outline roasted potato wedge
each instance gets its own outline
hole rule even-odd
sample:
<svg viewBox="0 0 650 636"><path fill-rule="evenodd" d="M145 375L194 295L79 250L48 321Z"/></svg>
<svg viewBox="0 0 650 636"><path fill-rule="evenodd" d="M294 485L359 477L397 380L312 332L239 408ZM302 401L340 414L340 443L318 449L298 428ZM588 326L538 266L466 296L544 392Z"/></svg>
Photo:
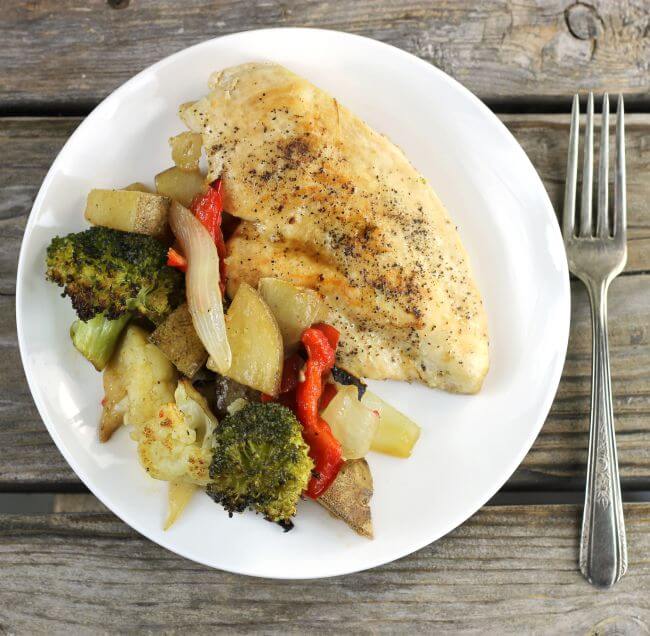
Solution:
<svg viewBox="0 0 650 636"><path fill-rule="evenodd" d="M242 384L270 395L276 396L279 392L283 361L283 346L282 337L277 323L270 309L259 294L248 284L242 282L227 312L225 319L228 339L232 353L232 365L225 375Z"/></svg>
<svg viewBox="0 0 650 636"><path fill-rule="evenodd" d="M133 190L111 190L93 189L88 195L85 213L85 217L90 223L118 230L150 235L160 239L168 235L168 215L170 203L170 199L166 197Z"/></svg>
<svg viewBox="0 0 650 636"><path fill-rule="evenodd" d="M370 505L370 500L373 494L373 482L370 469L365 459L354 459L345 462L334 482L316 501L324 507L334 516L342 520L355 531L362 536L373 539L373 530Z"/></svg>
<svg viewBox="0 0 650 636"><path fill-rule="evenodd" d="M155 179L156 189L159 195L163 195L175 200L185 207L189 207L194 197L205 190L206 184L204 177L198 170L184 170L177 167L172 167L156 175Z"/></svg>
<svg viewBox="0 0 650 636"><path fill-rule="evenodd" d="M172 158L176 166L183 170L197 170L199 165L202 149L202 134L186 131L169 139L169 143L171 147Z"/></svg>
<svg viewBox="0 0 650 636"><path fill-rule="evenodd" d="M261 278L258 287L260 294L273 313L281 332L285 346L289 351L297 345L304 330L320 319L324 310L324 306L318 293L313 290L302 288L276 278Z"/></svg>
<svg viewBox="0 0 650 636"><path fill-rule="evenodd" d="M175 366L184 375L191 379L206 363L208 355L194 328L187 304L183 304L171 313L163 323L159 325L149 338L150 342L156 345Z"/></svg>

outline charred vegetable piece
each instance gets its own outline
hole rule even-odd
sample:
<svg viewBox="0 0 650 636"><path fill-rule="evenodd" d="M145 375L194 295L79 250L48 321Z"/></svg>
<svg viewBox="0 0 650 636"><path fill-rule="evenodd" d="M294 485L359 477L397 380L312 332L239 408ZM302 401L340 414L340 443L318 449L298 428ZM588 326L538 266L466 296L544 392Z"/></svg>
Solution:
<svg viewBox="0 0 650 636"><path fill-rule="evenodd" d="M266 519L286 525L296 512L296 505L312 474L313 463L308 454L308 449L301 435L301 426L290 409L278 404L250 403L233 414L224 418L215 429L213 458L210 467L210 482L207 488L208 494L231 514L251 508L263 514Z"/></svg>
<svg viewBox="0 0 650 636"><path fill-rule="evenodd" d="M183 304L171 313L167 318L150 336L150 342L156 345L177 368L181 373L191 379L205 364L209 355L195 331L187 304Z"/></svg>
<svg viewBox="0 0 650 636"><path fill-rule="evenodd" d="M169 198L132 189L128 190L110 190L94 189L89 193L86 204L85 217L92 224L126 232L133 232L153 236L162 239L168 235L168 216L170 204Z"/></svg>
<svg viewBox="0 0 650 636"><path fill-rule="evenodd" d="M166 265L166 247L154 238L138 234L118 231L103 227L93 227L85 231L54 238L47 250L47 279L64 288L64 294L69 296L79 318L86 322L101 313L111 321L131 312L142 316L158 324L183 300L183 274Z"/></svg>
<svg viewBox="0 0 650 636"><path fill-rule="evenodd" d="M194 386L206 399L213 413L220 419L224 417L228 414L228 407L234 402L240 399L251 401L259 401L260 393L229 378L203 370L196 374L194 381Z"/></svg>
<svg viewBox="0 0 650 636"><path fill-rule="evenodd" d="M358 399L361 400L368 386L360 379L340 367L334 366L331 372L333 379L338 383L344 385L352 385L356 387L358 392Z"/></svg>
<svg viewBox="0 0 650 636"><path fill-rule="evenodd" d="M365 459L347 460L341 468L336 479L330 487L317 501L334 516L341 519L360 535L369 538L373 538L373 529L371 516L370 501L373 494L373 481L369 467Z"/></svg>

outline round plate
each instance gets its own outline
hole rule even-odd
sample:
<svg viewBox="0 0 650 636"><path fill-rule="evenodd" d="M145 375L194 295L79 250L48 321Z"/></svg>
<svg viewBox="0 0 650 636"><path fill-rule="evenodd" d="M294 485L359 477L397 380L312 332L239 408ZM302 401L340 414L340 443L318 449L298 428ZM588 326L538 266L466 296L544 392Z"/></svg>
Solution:
<svg viewBox="0 0 650 636"><path fill-rule="evenodd" d="M118 516L145 536L180 555L222 570L267 577L307 578L337 575L369 568L402 557L443 536L478 510L506 481L525 456L543 424L559 382L568 338L570 296L566 258L554 212L540 179L520 146L495 116L466 89L435 67L396 48L362 37L331 31L304 29L272 29L235 34L205 42L164 59L130 80L102 102L72 135L50 169L31 211L20 255L17 285L17 320L20 348L28 382L40 413L58 448L89 489ZM74 349L67 334L74 317L69 301L59 298L59 289L44 280L44 252L53 235L84 229L83 211L87 192L93 188L120 187L134 181L152 182L153 175L172 164L167 138L184 129L176 114L180 104L206 94L208 77L214 70L259 59L279 62L327 91L402 148L419 171L428 178L458 226L486 304L490 333L491 367L482 390L477 396L451 395L415 384L371 382L373 389L420 424L423 433L410 460L372 454L368 458L374 478L373 513L375 540L363 539L312 501L301 502L294 531L287 533L250 512L231 519L203 493L196 496L172 530L161 530L166 510L166 484L149 478L140 467L128 430L119 430L107 444L99 444L97 432L102 393L101 378Z"/></svg>

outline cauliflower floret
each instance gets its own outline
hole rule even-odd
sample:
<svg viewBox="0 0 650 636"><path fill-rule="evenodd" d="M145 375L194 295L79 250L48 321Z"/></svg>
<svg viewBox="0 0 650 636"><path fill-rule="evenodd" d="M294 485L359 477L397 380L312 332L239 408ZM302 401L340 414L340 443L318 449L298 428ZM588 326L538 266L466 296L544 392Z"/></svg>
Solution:
<svg viewBox="0 0 650 636"><path fill-rule="evenodd" d="M156 346L148 342L148 333L138 326L129 325L115 353L104 371L103 381L105 394L100 429L100 441L105 442L111 437L112 433L124 423L140 426L155 417L161 406L174 400L174 391L176 387L177 373L173 365Z"/></svg>
<svg viewBox="0 0 650 636"><path fill-rule="evenodd" d="M138 442L138 453L142 464L151 477L161 480L188 483L204 486L209 482L209 467L212 459L213 433L217 421L211 413L203 397L194 389L189 381L181 379L175 393L176 403L162 405L155 417L136 429L133 435Z"/></svg>

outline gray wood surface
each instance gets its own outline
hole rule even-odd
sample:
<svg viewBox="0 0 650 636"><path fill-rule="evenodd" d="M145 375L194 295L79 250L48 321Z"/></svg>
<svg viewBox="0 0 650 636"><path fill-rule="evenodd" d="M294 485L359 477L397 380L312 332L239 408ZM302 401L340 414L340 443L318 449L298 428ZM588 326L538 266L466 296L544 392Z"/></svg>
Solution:
<svg viewBox="0 0 650 636"><path fill-rule="evenodd" d="M336 578L304 582L251 579L208 569L176 556L141 537L109 513L92 512L0 517L0 625L3 633L88 634L114 632L180 633L251 632L304 634L341 633L431 633L554 634L563 633L637 635L650 631L650 504L627 504L625 508L631 565L628 575L613 589L604 593L584 583L576 565L579 509L573 506L486 507L448 536L414 554L371 571Z"/></svg>
<svg viewBox="0 0 650 636"><path fill-rule="evenodd" d="M15 266L22 233L31 203L52 160L80 120L74 118L48 119L0 119L0 154L4 159L0 167L0 230L5 248L0 253L0 382L4 389L0 411L0 490L18 489L67 491L82 489L81 484L53 445L33 405L23 374L16 342L14 311ZM614 282L610 292L610 340L621 474L626 488L650 488L650 276L650 178L650 154L647 141L650 130L650 115L631 115L628 127L628 151L630 239L630 264L626 274ZM585 471L590 387L590 326L587 299L581 284L574 283L571 333L567 363L557 396L548 419L537 442L506 487L510 489L576 489L582 486ZM560 205L564 178L568 116L506 115L503 119L520 141L541 174L556 210Z"/></svg>
<svg viewBox="0 0 650 636"><path fill-rule="evenodd" d="M217 2L204 0L132 0L45 0L30 2L4 1L0 25L0 107L6 112L85 111L132 75L167 55L204 40L229 33L264 27L302 26L336 29L368 36L398 46L442 68L484 99L512 106L535 103L567 106L567 96L579 89L623 91L638 105L650 105L650 40L648 36L650 9L644 0L548 0L544 2L451 0L412 0L378 2L374 0L339 0L332 2L317 0L221 0Z"/></svg>

